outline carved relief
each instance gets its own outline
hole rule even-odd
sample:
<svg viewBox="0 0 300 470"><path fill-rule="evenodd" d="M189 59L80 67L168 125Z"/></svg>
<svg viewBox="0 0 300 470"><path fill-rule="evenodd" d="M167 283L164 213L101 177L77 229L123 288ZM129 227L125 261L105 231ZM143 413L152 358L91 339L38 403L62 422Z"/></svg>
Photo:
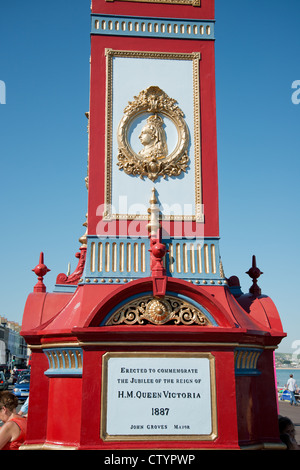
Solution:
<svg viewBox="0 0 300 470"><path fill-rule="evenodd" d="M153 181L160 177L166 178L166 176L175 177L186 171L189 163L188 151L189 139L189 132L185 121L183 117L184 116L175 99L171 98L162 90L157 86L151 86L145 90L141 91L137 97L124 109L124 115L119 124L117 135L119 152L117 166L128 175L139 176L142 178L147 177ZM146 122L139 136L143 149L138 152L134 151L129 142L128 134L130 126L137 118L144 114L148 116ZM164 118L168 118L172 121L176 128L178 136L178 140L175 149L169 154L168 150L166 134L164 128Z"/></svg>
<svg viewBox="0 0 300 470"><path fill-rule="evenodd" d="M191 215L183 214L164 214L165 220L195 220L200 222L204 221L202 202L201 152L200 85L199 78L201 54L197 52L187 53L149 51L115 50L109 48L105 49L107 71L106 108L106 132L107 136L105 150L105 206L103 212L103 220L115 220L147 220L148 214L126 213L119 213L117 201L113 201L113 194L118 194L118 190L113 188L113 179L115 174L120 168L117 163L125 167L129 175L133 174L143 179L149 176L142 176L138 173L139 169L131 165L132 146L135 150L133 160L142 166L143 160L138 154L142 147L138 138L138 134L141 130L141 124L145 124L150 115L158 114L166 125L168 148L168 152L173 152L178 141L178 133L174 120L162 112L150 112L146 110L137 115L137 119L135 123L134 111L127 109L130 103L126 106L126 110L132 117L132 126L127 135L127 142L124 135L120 137L124 142L124 147L121 151L118 160L119 144L117 138L118 125L122 119L120 117L115 128L113 116L123 111L123 119L127 118L123 108L119 109L118 105L114 98L114 77L118 77L117 62L120 58L139 59L170 61L188 61L192 63L192 88L193 102L189 101L188 105L193 110L191 118L181 115L181 120L187 122L189 131L188 135L189 141L187 148L189 153L182 165L190 172L189 176L194 178L194 187L190 189L194 195L195 212ZM170 155L154 162L146 162L148 166L152 163L151 173L153 178L158 177L157 167L161 163L165 164ZM132 105L137 104L137 98L133 98ZM137 90L142 89L146 91L142 84ZM140 124L133 129L138 120ZM125 128L129 124L123 121ZM176 90L172 96L176 96ZM185 175L182 170L181 176ZM131 146L128 139L132 142Z"/></svg>
<svg viewBox="0 0 300 470"><path fill-rule="evenodd" d="M187 325L196 324L200 326L205 326L210 324L210 322L202 312L191 304L175 297L167 296L162 299L156 299L150 296L146 296L130 302L121 308L106 322L106 326L125 324L131 325L140 324L140 325L150 323L160 325L170 322L176 325L180 324Z"/></svg>
<svg viewBox="0 0 300 470"><path fill-rule="evenodd" d="M156 114L148 116L147 123L143 128L139 137L141 142L144 147L138 154L143 158L147 160L151 160L154 156L159 159L166 157L168 153L168 149L166 139L166 135L163 126L163 118Z"/></svg>

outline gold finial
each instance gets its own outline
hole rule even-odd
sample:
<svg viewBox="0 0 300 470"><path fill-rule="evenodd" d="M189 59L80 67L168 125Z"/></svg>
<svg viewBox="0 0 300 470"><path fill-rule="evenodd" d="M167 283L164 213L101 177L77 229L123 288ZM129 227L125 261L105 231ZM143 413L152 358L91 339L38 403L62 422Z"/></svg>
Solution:
<svg viewBox="0 0 300 470"><path fill-rule="evenodd" d="M155 187L153 187L152 190L151 197L149 201L150 204L157 204L156 194Z"/></svg>
<svg viewBox="0 0 300 470"><path fill-rule="evenodd" d="M158 206L158 202L156 198L156 191L154 187L153 186L151 197L149 201L150 205L150 209L149 207L148 212L150 215L150 221L147 225L147 227L151 237L156 237L158 229L161 227L159 220L159 215L160 211Z"/></svg>

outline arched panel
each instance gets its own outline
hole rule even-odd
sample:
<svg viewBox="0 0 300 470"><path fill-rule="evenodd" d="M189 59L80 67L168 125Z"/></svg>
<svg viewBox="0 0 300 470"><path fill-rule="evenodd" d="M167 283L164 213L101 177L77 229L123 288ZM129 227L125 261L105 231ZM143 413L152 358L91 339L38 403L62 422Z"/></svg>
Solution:
<svg viewBox="0 0 300 470"><path fill-rule="evenodd" d="M205 308L195 302L191 302L183 296L173 293L166 293L166 296L162 298L154 298L152 294L148 293L128 300L127 302L117 305L115 309L106 317L102 323L103 326L124 325L143 325L148 324L161 325L168 324L181 325L218 326L213 318Z"/></svg>
<svg viewBox="0 0 300 470"><path fill-rule="evenodd" d="M167 278L167 284L166 295L179 298L191 304L193 308L198 309L203 316L210 322L205 326L217 326L231 328L236 328L236 322L232 314L230 309L226 310L215 297L207 293L204 288L192 286L192 284L182 280ZM127 286L121 286L114 291L114 295L108 295L99 302L90 313L84 324L84 328L92 327L107 326L108 319L120 308L135 299L148 295L153 297L152 282L152 278L147 278L130 282ZM148 321L148 325L154 324Z"/></svg>

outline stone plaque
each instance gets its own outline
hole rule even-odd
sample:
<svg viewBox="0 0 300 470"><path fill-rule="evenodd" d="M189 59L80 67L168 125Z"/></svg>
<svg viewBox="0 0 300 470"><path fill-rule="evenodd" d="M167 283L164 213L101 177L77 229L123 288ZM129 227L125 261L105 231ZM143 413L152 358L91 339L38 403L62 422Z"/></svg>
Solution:
<svg viewBox="0 0 300 470"><path fill-rule="evenodd" d="M214 358L210 353L174 353L170 354L150 353L106 353L103 358L102 420L101 425L101 432L103 440L110 440L131 439L140 440L152 438L157 440L200 439L210 440L216 438L216 415L215 392Z"/></svg>

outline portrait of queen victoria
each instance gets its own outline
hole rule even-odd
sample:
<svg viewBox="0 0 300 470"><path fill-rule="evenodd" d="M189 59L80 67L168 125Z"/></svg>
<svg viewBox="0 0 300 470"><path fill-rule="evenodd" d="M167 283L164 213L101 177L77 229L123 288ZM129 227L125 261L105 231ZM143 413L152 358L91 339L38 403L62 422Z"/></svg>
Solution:
<svg viewBox="0 0 300 470"><path fill-rule="evenodd" d="M118 149L117 164L120 170L132 176L146 177L153 181L160 177L164 178L179 176L182 172L186 172L189 164L188 148L189 144L189 131L182 111L174 98L170 98L166 93L157 86L151 86L141 91L126 107L122 118L118 125L117 134ZM131 142L132 128L139 129L136 136ZM170 123L177 132L176 140L170 129ZM169 144L173 149L169 152L166 136L170 137Z"/></svg>
<svg viewBox="0 0 300 470"><path fill-rule="evenodd" d="M139 136L143 148L138 154L143 158L148 160L153 158L160 159L165 158L168 154L168 149L166 139L166 134L164 128L163 129L164 124L163 119L157 114L153 114L155 115L150 115L147 119L147 124L143 127L141 132Z"/></svg>

